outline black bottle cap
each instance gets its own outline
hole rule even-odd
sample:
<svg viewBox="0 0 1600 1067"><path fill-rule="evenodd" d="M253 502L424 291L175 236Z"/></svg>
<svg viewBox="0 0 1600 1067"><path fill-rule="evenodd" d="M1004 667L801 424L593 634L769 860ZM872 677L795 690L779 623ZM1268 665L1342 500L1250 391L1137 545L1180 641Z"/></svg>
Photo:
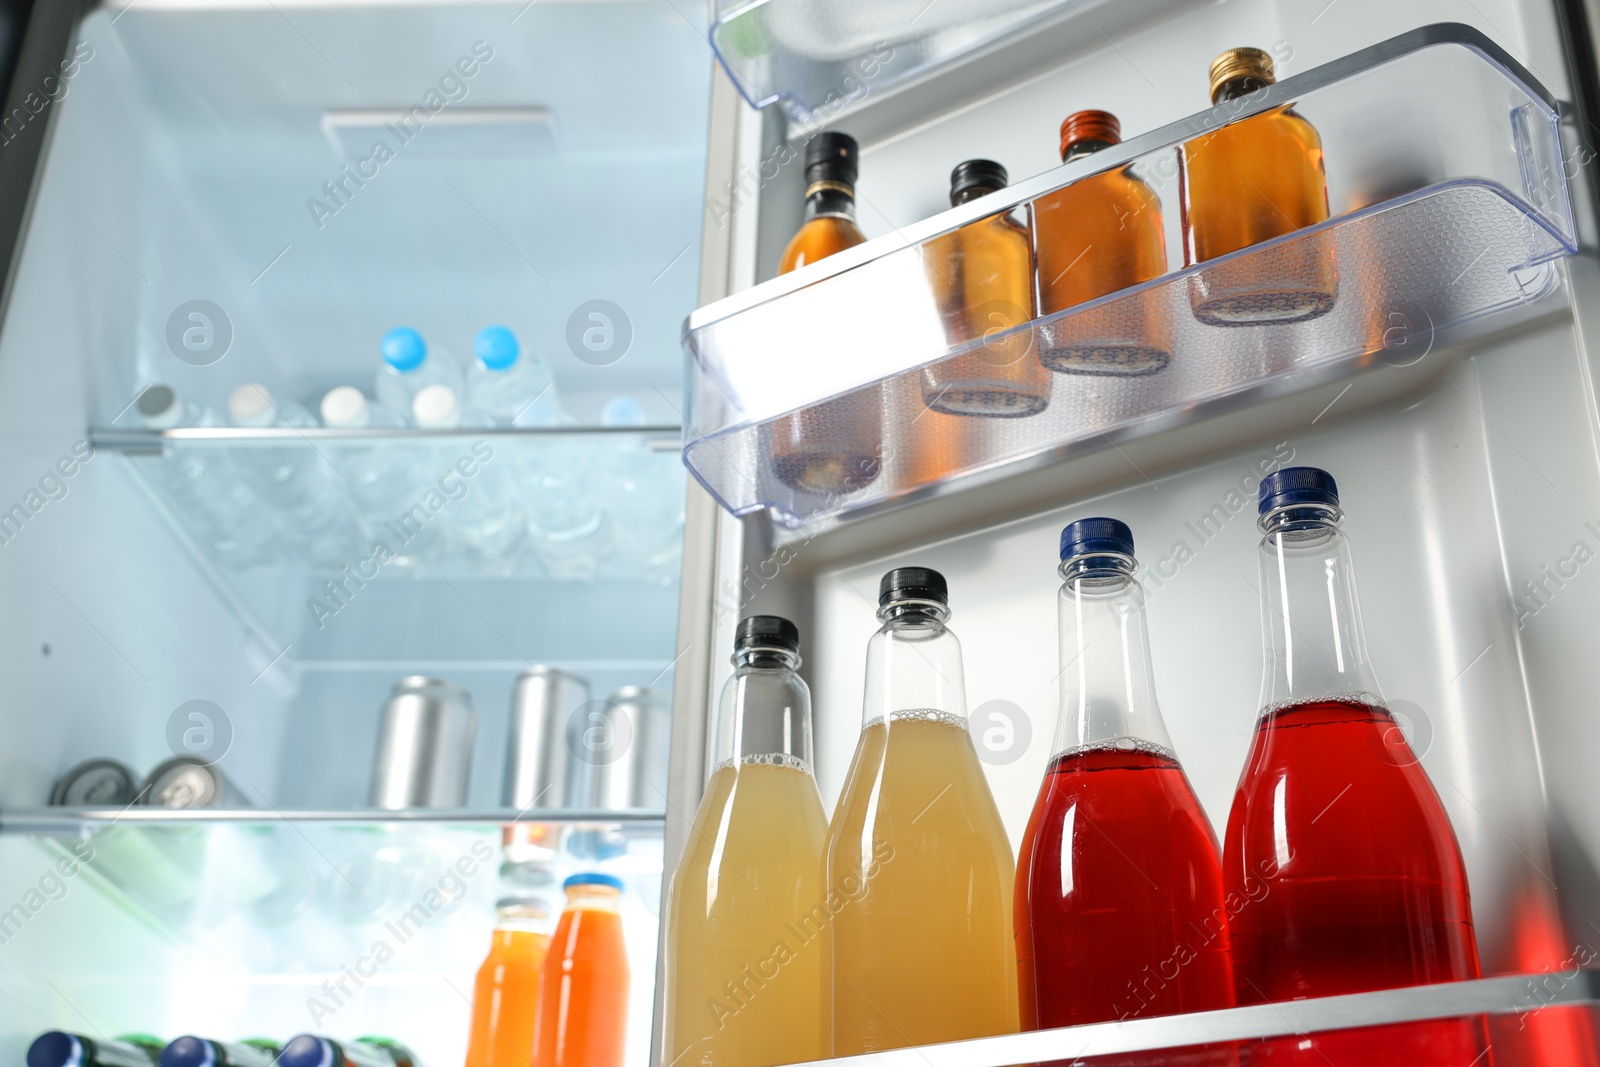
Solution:
<svg viewBox="0 0 1600 1067"><path fill-rule="evenodd" d="M926 600L948 606L948 589L945 577L935 570L918 567L902 567L887 572L880 581L879 606L883 607L895 601L910 600Z"/></svg>
<svg viewBox="0 0 1600 1067"><path fill-rule="evenodd" d="M956 166L951 174L950 196L953 206L968 191L980 189L987 192L1005 188L1008 183L1008 173L1002 165L991 160L975 159L963 162Z"/></svg>
<svg viewBox="0 0 1600 1067"><path fill-rule="evenodd" d="M1097 517L1074 521L1063 529L1060 538L1059 557L1064 561L1075 556L1114 554L1132 557L1134 553L1134 543L1131 530L1124 522L1111 518Z"/></svg>
<svg viewBox="0 0 1600 1067"><path fill-rule="evenodd" d="M1258 491L1258 514L1264 515L1278 508L1310 503L1339 506L1339 496L1336 483L1332 475L1322 469L1311 467L1289 467L1269 474L1261 481Z"/></svg>
<svg viewBox="0 0 1600 1067"><path fill-rule="evenodd" d="M792 652L799 652L799 630L791 620L773 615L757 615L744 618L737 624L735 636L735 651L753 647L782 648Z"/></svg>
<svg viewBox="0 0 1600 1067"><path fill-rule="evenodd" d="M842 132L826 131L816 135L808 142L805 152L805 175L808 185L820 181L834 181L854 186L858 175L859 148L854 138Z"/></svg>

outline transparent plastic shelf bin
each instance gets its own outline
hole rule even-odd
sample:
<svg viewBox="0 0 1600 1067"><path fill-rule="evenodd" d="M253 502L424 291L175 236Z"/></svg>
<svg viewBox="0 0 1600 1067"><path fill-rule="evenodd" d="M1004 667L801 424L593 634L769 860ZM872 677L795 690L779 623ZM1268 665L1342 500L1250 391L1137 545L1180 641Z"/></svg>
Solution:
<svg viewBox="0 0 1600 1067"><path fill-rule="evenodd" d="M702 308L686 324L691 406L684 460L693 475L735 515L772 508L781 522L796 525L944 492L1193 420L1262 395L1277 395L1377 366L1411 363L1444 335L1463 337L1466 324L1537 300L1558 286L1553 261L1577 250L1553 100L1515 61L1471 28L1445 23L1412 32L1072 163ZM1002 217L1027 228L1036 203L1086 179L1118 168L1142 179L1160 197L1169 269L1152 280L1040 317L1010 307L988 318L1004 327L975 338L969 320L941 312L940 269L952 234ZM1184 265L1178 201L1179 149L1201 134L1289 105L1321 132L1331 216L1323 222L1197 265ZM1027 366L1049 397L1042 410L952 415L933 407L950 382ZM1313 275L1330 298L1301 315L1283 311Z"/></svg>
<svg viewBox="0 0 1600 1067"><path fill-rule="evenodd" d="M1042 25L1062 18L1085 19L1107 0L947 0L931 5L925 0L756 0L721 5L709 34L715 53L746 100L756 109L776 105L798 126L829 120L857 102L959 60L1005 38L1035 31Z"/></svg>

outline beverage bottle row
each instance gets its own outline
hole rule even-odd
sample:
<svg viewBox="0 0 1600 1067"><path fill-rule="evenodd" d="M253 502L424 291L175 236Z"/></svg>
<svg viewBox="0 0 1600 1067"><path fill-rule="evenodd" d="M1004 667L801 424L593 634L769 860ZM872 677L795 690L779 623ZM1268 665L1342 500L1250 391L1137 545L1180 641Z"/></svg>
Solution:
<svg viewBox="0 0 1600 1067"><path fill-rule="evenodd" d="M124 1035L118 1038L92 1037L60 1031L48 1031L36 1037L27 1051L27 1067L274 1067L408 1067L422 1067L408 1047L387 1037L365 1037L350 1041L340 1041L313 1034L301 1034L282 1044L260 1038L231 1043L186 1034L168 1043L146 1035Z"/></svg>
<svg viewBox="0 0 1600 1067"><path fill-rule="evenodd" d="M949 347L969 350L920 371L921 402L932 411L955 416L1013 418L1037 415L1050 405L1055 373L1128 376L1158 373L1173 359L1173 326L1156 302L1127 302L1088 325L1050 322L1049 316L1157 278L1168 270L1162 199L1132 163L1093 174L1036 199L1024 209L990 215L927 241L919 248L925 279ZM1317 131L1288 104L1201 134L1181 146L1177 156L1184 267L1205 263L1323 221L1330 216L1321 141ZM1210 326L1233 327L1301 322L1331 311L1337 296L1337 268L1329 249L1307 240L1283 245L1260 257L1194 274L1187 281L1194 319ZM815 494L851 493L876 478L883 431L881 388L865 388L772 424L773 474L792 489ZM781 256L778 272L784 274L866 241L854 218L859 149L849 134L821 132L806 145L805 219ZM1211 102L1223 106L1274 83L1271 55L1253 47L1224 52L1210 67ZM1121 123L1106 110L1071 113L1060 126L1060 158L1069 164L1121 143ZM989 159L963 161L951 172L950 205L957 207L1007 187L1007 168Z"/></svg>
<svg viewBox="0 0 1600 1067"><path fill-rule="evenodd" d="M761 615L739 623L732 676L718 704L714 768L670 888L666 931L664 1060L720 1067L755 1067L1008 1033L1475 978L1479 968L1464 861L1443 805L1383 699L1366 651L1337 485L1327 472L1301 467L1272 472L1258 486L1264 675L1256 726L1220 848L1161 719L1131 529L1114 518L1081 519L1063 529L1059 558L1060 714L1051 757L1015 865L968 730L960 644L951 628L948 588L938 572L909 566L888 572L880 585L879 629L868 644L862 732L831 822L826 819L812 770L810 695L799 674L799 631L787 620ZM1252 1062L1465 1065L1487 1049L1483 1020L1469 1017L1374 1031L1322 1033L1252 1045Z"/></svg>
<svg viewBox="0 0 1600 1067"><path fill-rule="evenodd" d="M666 585L673 580L683 519L682 487L639 437L619 434L593 445L565 438L544 442L538 450L504 447L497 463L494 443L396 448L386 444L254 445L228 449L178 444L163 462L147 466L166 497L225 564L244 567L270 561L279 545L316 567L337 569L368 557L376 540L388 545L395 570L455 561L501 573L521 569L525 558L555 578L585 581L610 572ZM256 383L245 383L228 398L228 422L240 427L304 429L318 425L311 413ZM347 385L330 390L320 405L325 425L337 428L398 428L400 417ZM136 407L146 427L216 426L220 421L162 384L142 392ZM411 402L419 429L459 429L469 413L448 386L434 382L421 388ZM644 425L644 411L632 397L617 397L602 412L602 425L619 428ZM443 476L467 488L448 499L449 518L433 523L430 496ZM471 476L452 474L465 463Z"/></svg>
<svg viewBox="0 0 1600 1067"><path fill-rule="evenodd" d="M587 873L570 876L562 885L567 901L553 935L547 934L547 912L538 898L521 894L499 901L491 948L475 979L466 1067L621 1067L626 1043L626 1014L630 977L619 907L622 882L609 874Z"/></svg>

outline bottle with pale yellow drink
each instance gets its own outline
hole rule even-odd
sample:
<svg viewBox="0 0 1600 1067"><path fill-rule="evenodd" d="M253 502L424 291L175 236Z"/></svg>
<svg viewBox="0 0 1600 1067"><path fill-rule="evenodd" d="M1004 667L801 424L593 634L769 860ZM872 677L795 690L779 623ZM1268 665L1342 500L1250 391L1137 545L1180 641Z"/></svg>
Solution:
<svg viewBox="0 0 1600 1067"><path fill-rule="evenodd" d="M946 581L937 571L902 567L886 574L880 586L878 618L884 623L868 647L863 731L829 831L825 851L824 881L832 914L822 937L827 951L823 1009L829 1056L839 1056L1015 1032L1018 1025L1017 974L1012 933L1013 854L968 730L960 643L946 625L949 614Z"/></svg>
<svg viewBox="0 0 1600 1067"><path fill-rule="evenodd" d="M735 638L735 672L722 692L716 729L716 762L670 887L667 923L663 1062L679 1067L764 1067L822 1058L820 1007L822 950L817 917L829 914L821 884L821 857L827 822L812 769L810 693L796 671L800 663L798 630L791 621L774 616L754 616L740 621Z"/></svg>

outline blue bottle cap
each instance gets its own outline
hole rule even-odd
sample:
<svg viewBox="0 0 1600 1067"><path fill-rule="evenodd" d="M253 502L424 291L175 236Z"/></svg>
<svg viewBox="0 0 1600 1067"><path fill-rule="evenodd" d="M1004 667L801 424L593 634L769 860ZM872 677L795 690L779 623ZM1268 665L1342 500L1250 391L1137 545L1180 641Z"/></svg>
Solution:
<svg viewBox="0 0 1600 1067"><path fill-rule="evenodd" d="M493 325L480 330L475 340L475 352L479 360L488 370L505 371L515 364L519 356L519 345L513 332L505 326Z"/></svg>
<svg viewBox="0 0 1600 1067"><path fill-rule="evenodd" d="M1340 503L1335 479L1326 471L1312 467L1288 467L1267 475L1260 483L1258 491L1258 514L1265 514L1283 507L1304 504L1323 504L1337 507Z"/></svg>
<svg viewBox="0 0 1600 1067"><path fill-rule="evenodd" d="M611 398L603 407L601 413L601 425L607 427L632 427L645 425L647 420L645 411L641 403L632 396L621 395Z"/></svg>
<svg viewBox="0 0 1600 1067"><path fill-rule="evenodd" d="M167 1044L161 1053L159 1063L160 1067L212 1067L216 1062L216 1054L211 1042L192 1035L184 1035Z"/></svg>
<svg viewBox="0 0 1600 1067"><path fill-rule="evenodd" d="M615 876L596 872L588 872L571 875L563 883L563 889L584 885L596 885L612 887L620 892L623 888L623 882Z"/></svg>
<svg viewBox="0 0 1600 1067"><path fill-rule="evenodd" d="M1120 520L1103 517L1095 517L1075 521L1067 525L1060 534L1059 557L1063 561L1076 556L1104 554L1115 554L1134 557L1134 541L1130 528Z"/></svg>
<svg viewBox="0 0 1600 1067"><path fill-rule="evenodd" d="M421 365L426 356L427 346L419 332L410 327L397 327L385 334L381 344L382 357L388 365L398 371L407 372L414 370Z"/></svg>
<svg viewBox="0 0 1600 1067"><path fill-rule="evenodd" d="M48 1031L39 1035L30 1046L26 1059L27 1067L79 1067L85 1060L85 1050L81 1041L74 1035L60 1031Z"/></svg>
<svg viewBox="0 0 1600 1067"><path fill-rule="evenodd" d="M290 1040L279 1054L277 1061L278 1067L335 1067L336 1059L334 1047L327 1039L311 1034L301 1034Z"/></svg>

